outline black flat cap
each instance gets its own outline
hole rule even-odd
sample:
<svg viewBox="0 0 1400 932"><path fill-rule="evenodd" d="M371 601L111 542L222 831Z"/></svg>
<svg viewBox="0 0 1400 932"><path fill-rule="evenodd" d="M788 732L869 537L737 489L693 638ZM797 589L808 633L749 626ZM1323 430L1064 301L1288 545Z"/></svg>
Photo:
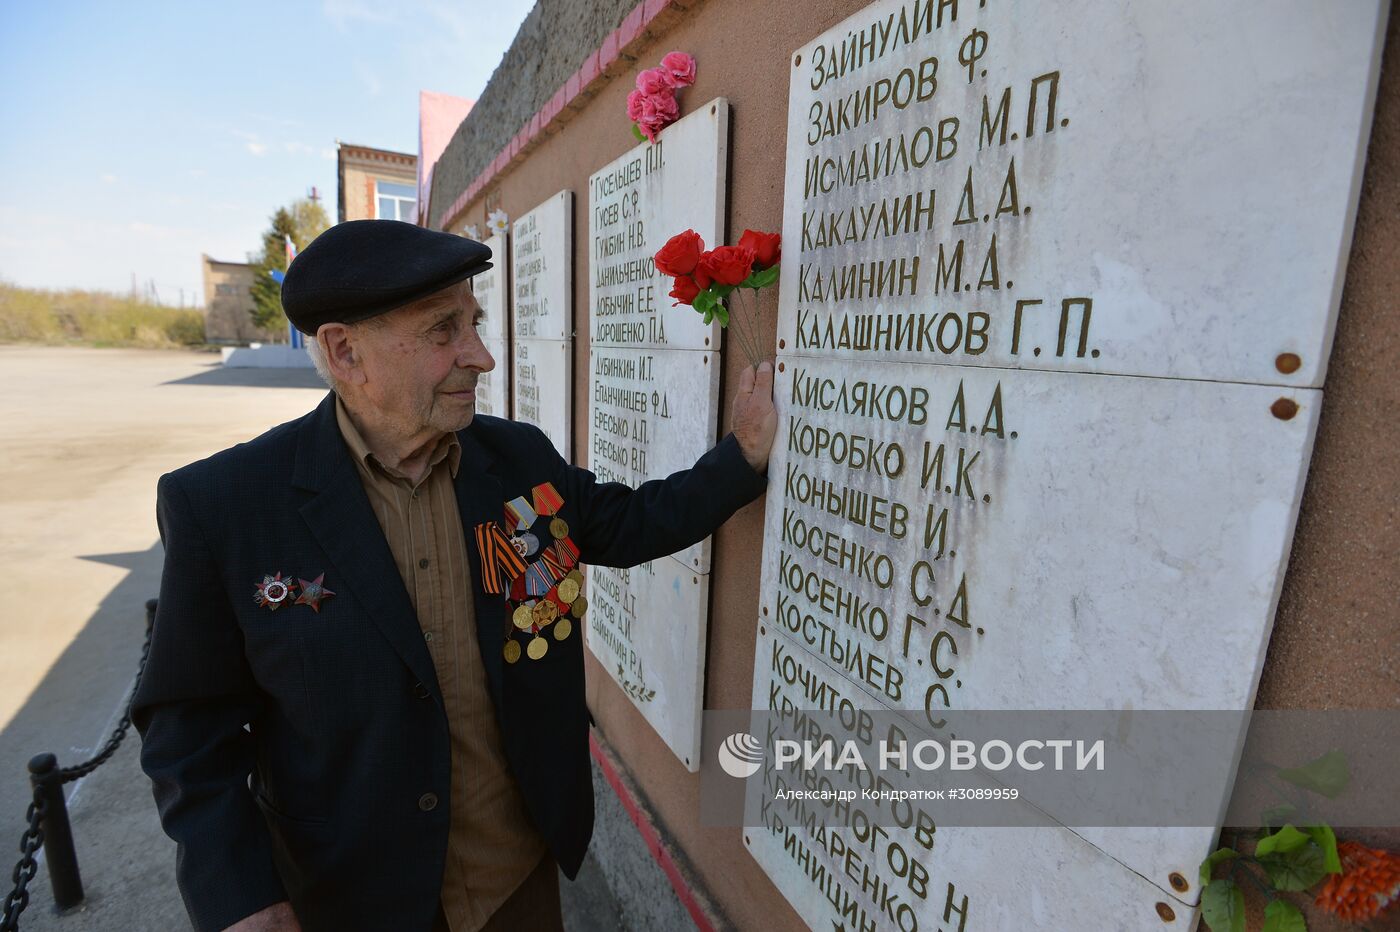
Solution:
<svg viewBox="0 0 1400 932"><path fill-rule="evenodd" d="M281 289L281 300L288 319L303 333L314 334L321 324L333 322L349 323L381 314L424 297L492 267L492 252L486 245L459 235L426 229L407 222L391 220L357 220L340 223L329 228L302 250L288 268Z"/></svg>

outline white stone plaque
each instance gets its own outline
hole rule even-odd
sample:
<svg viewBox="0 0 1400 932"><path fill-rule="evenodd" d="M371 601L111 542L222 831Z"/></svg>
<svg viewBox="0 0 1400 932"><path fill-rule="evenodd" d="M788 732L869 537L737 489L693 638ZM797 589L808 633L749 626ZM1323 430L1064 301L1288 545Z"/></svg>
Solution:
<svg viewBox="0 0 1400 932"><path fill-rule="evenodd" d="M508 342L504 340L487 338L482 341L495 362L495 366L491 371L480 373L476 388L476 413L509 418L511 413L510 396L512 359Z"/></svg>
<svg viewBox="0 0 1400 932"><path fill-rule="evenodd" d="M707 352L621 348L594 346L591 353L590 426L586 464L603 481L618 481L634 487L651 478L660 478L691 467L715 442L719 375L718 354ZM710 537L700 542L674 554L681 563L703 574L710 571Z"/></svg>
<svg viewBox="0 0 1400 932"><path fill-rule="evenodd" d="M495 368L479 377L476 392L476 412L484 414L510 418L511 356L509 349L509 313L508 306L510 256L506 236L494 235L484 243L492 250L492 268L474 277L472 281L474 296L484 312L484 319L479 332L487 349L495 359Z"/></svg>
<svg viewBox="0 0 1400 932"><path fill-rule="evenodd" d="M1242 709L1251 706L1273 619L1313 439L1368 128L1383 24L1380 4L1128 2L1057 4L876 2L792 55L780 310L779 436L770 463L754 705L767 706L772 639L805 656L819 680L860 707L984 709ZM935 850L903 845L930 875L929 897L903 897L923 928L1191 928L1197 870L1213 829L940 829ZM818 928L832 921L830 894L787 838L750 828L751 849L796 909ZM909 928L858 883L850 890L877 928ZM910 874L873 848L869 866L892 890ZM1167 883L1172 871L1192 879L1184 895ZM1177 904L1169 923L1153 912L1154 901ZM795 698L817 709L830 691Z"/></svg>
<svg viewBox="0 0 1400 932"><path fill-rule="evenodd" d="M516 220L512 230L512 272L511 277L513 352L513 407L515 419L533 423L543 429L566 459L571 456L572 350L571 270L572 266L572 192L565 189Z"/></svg>
<svg viewBox="0 0 1400 932"><path fill-rule="evenodd" d="M656 271L652 256L674 235L691 228L703 238L708 249L723 244L729 107L727 99L716 98L665 129L656 144L641 144L589 178L589 203L591 338L593 345L709 350L719 347L719 323L704 324L701 315L686 306L673 307L671 278Z"/></svg>
<svg viewBox="0 0 1400 932"><path fill-rule="evenodd" d="M1212 379L1317 387L1322 384L1350 241L1381 52L1385 6L1382 2L1102 0L1061 4L884 1L872 5L795 53L791 69L779 335L793 353L838 355L859 364L876 359Z"/></svg>
<svg viewBox="0 0 1400 932"><path fill-rule="evenodd" d="M641 144L589 178L591 386L588 467L602 479L635 485L688 468L715 443L719 398L719 324L707 324L688 306L673 307L671 278L656 271L653 256L671 236L691 228L711 247L723 244L729 105L717 97L665 129L656 144ZM608 592L604 598L620 606L610 611L619 621L590 631L589 646L685 766L698 771L710 560L709 537L669 558L652 562L650 572L590 568L591 592Z"/></svg>
<svg viewBox="0 0 1400 932"><path fill-rule="evenodd" d="M495 234L484 243L492 251L492 268L473 277L472 282L474 295L485 313L484 320L479 332L484 340L507 341L510 334L508 301L510 260L507 237Z"/></svg>
<svg viewBox="0 0 1400 932"><path fill-rule="evenodd" d="M825 830L820 840L801 826L809 815L822 825L834 821L822 802L772 801L769 828L744 828L744 845L811 929L922 929L973 932L1012 930L1192 930L1193 911L1134 872L1122 869L1080 836L1057 828L937 826L931 835L909 803L905 829L892 816L889 802L876 816L878 830L853 815L855 825ZM822 663L769 628L758 639L755 685L768 697L770 686L795 708L810 708L800 689L800 677ZM977 786L975 777L950 776L950 785ZM863 811L880 804L853 802L849 811ZM1168 908L1169 921L1158 909L1159 902ZM852 697L857 708L864 707L859 697ZM789 685L785 672L798 682Z"/></svg>
<svg viewBox="0 0 1400 932"><path fill-rule="evenodd" d="M518 339L572 340L573 328L571 304L572 232L572 192L565 189L514 221L512 259L513 333Z"/></svg>
<svg viewBox="0 0 1400 932"><path fill-rule="evenodd" d="M626 570L593 565L588 568L588 627L586 644L599 661L689 771L698 771L704 682L709 578L671 557L663 557Z"/></svg>
<svg viewBox="0 0 1400 932"><path fill-rule="evenodd" d="M514 379L514 419L536 425L546 434L566 460L571 458L571 427L572 341L524 339L518 338L514 341L512 372Z"/></svg>

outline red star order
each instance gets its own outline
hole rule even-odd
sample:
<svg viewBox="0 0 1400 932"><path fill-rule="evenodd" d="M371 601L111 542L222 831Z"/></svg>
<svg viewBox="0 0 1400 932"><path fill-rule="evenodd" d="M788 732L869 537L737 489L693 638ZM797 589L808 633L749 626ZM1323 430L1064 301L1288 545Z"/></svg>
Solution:
<svg viewBox="0 0 1400 932"><path fill-rule="evenodd" d="M309 581L299 578L298 581L302 590L294 604L305 604L311 606L318 614L320 602L324 599L334 596L335 592L326 588L322 585L325 573L321 573L315 580Z"/></svg>

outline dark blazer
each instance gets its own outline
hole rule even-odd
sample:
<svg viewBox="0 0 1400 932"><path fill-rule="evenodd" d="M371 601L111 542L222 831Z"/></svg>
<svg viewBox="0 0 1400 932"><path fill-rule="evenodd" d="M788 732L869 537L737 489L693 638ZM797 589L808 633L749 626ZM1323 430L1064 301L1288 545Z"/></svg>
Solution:
<svg viewBox="0 0 1400 932"><path fill-rule="evenodd" d="M333 392L315 410L251 440L163 475L158 482L157 519L166 554L149 661L133 702L133 719L142 736L141 766L151 778L164 829L178 844L177 877L194 927L219 930L279 900L290 899L306 930L429 930L440 894L451 804L449 730L433 665L408 596L337 425ZM566 463L542 432L530 425L479 415L458 436L463 450L455 486L473 577L477 635L509 763L532 818L567 877L575 877L592 832L593 810L581 631L551 646L543 659L503 663L504 598L483 591L480 558L471 528L502 517L504 503L552 480L582 562L623 567L678 551L711 533L734 512L763 493L767 479L752 471L730 433L692 468L632 489ZM336 593L316 611L287 603L274 612L254 604L254 585L275 572L311 580L324 571L324 585Z"/></svg>

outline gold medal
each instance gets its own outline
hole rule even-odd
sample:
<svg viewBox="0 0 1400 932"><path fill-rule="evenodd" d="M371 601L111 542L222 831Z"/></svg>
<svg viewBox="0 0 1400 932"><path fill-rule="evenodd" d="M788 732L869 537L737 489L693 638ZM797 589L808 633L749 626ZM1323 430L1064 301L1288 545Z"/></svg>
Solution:
<svg viewBox="0 0 1400 932"><path fill-rule="evenodd" d="M527 653L531 660L539 660L546 654L548 647L547 641L542 637L536 635L530 642L527 648Z"/></svg>
<svg viewBox="0 0 1400 932"><path fill-rule="evenodd" d="M569 531L568 524L561 518L557 516L550 521L549 529L552 536L557 539L561 539L567 536Z"/></svg>
<svg viewBox="0 0 1400 932"><path fill-rule="evenodd" d="M534 614L531 606L527 605L521 605L516 608L512 616L512 620L515 627L521 630L529 630L534 623Z"/></svg>
<svg viewBox="0 0 1400 932"><path fill-rule="evenodd" d="M570 610L575 617L581 618L587 609L587 600L585 596L580 596L572 602L570 606Z"/></svg>
<svg viewBox="0 0 1400 932"><path fill-rule="evenodd" d="M519 642L511 638L505 642L503 650L504 658L506 662L512 664L518 661L521 655L521 648Z"/></svg>
<svg viewBox="0 0 1400 932"><path fill-rule="evenodd" d="M558 607L552 600L544 599L534 605L533 615L535 624L541 627L549 625L557 618L559 613Z"/></svg>
<svg viewBox="0 0 1400 932"><path fill-rule="evenodd" d="M557 591L560 599L566 603L571 603L577 599L580 593L580 588L578 583L567 577L558 584Z"/></svg>
<svg viewBox="0 0 1400 932"><path fill-rule="evenodd" d="M573 581L581 587L583 583L583 575L579 569L575 568L568 573L565 578Z"/></svg>
<svg viewBox="0 0 1400 932"><path fill-rule="evenodd" d="M568 638L572 630L572 625L568 618L564 617L559 619L553 629L553 637L557 640L562 641Z"/></svg>

